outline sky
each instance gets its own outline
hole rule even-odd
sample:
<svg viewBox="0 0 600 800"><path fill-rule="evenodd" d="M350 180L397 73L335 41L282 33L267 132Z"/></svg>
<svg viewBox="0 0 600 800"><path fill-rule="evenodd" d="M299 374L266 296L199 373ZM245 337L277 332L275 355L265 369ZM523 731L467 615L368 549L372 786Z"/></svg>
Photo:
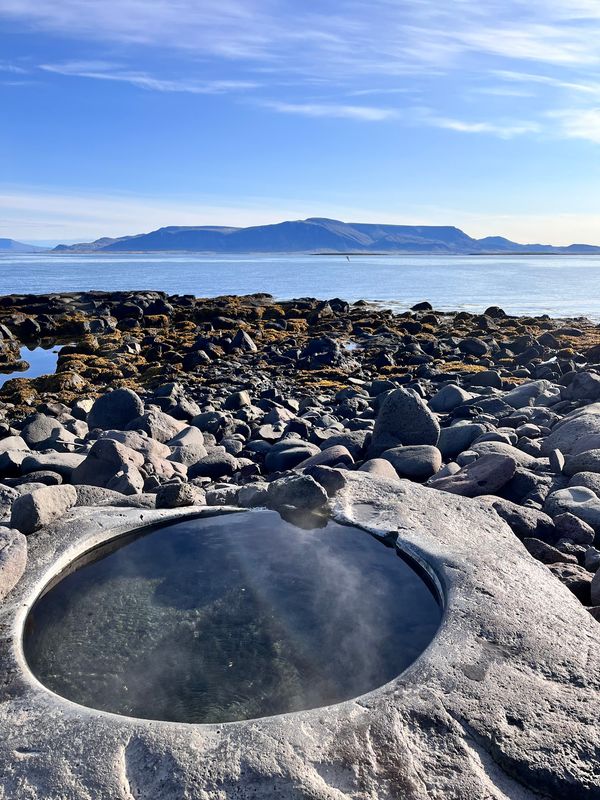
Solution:
<svg viewBox="0 0 600 800"><path fill-rule="evenodd" d="M473 236L502 235L523 243L600 243L600 0L274 0L0 0L0 236L31 242L79 241L144 232L166 225L255 225L319 215L354 222L455 225Z"/></svg>

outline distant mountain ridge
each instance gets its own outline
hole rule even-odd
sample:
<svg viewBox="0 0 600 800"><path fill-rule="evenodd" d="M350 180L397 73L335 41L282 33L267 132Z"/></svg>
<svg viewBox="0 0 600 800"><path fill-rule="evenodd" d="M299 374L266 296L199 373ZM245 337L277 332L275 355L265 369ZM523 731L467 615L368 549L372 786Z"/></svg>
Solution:
<svg viewBox="0 0 600 800"><path fill-rule="evenodd" d="M14 253L21 254L41 252L47 248L40 247L19 242L13 239L7 238L0 238L0 253Z"/></svg>
<svg viewBox="0 0 600 800"><path fill-rule="evenodd" d="M182 227L174 226L164 227L152 232L112 239L103 238L90 243L56 246L53 252L159 252L182 251L211 254L276 253L340 253L475 254L516 253L579 254L600 253L600 246L577 244L561 247L539 244L518 244L502 237L487 237L478 241L454 226L421 226L350 223L324 218L309 219L243 228L214 226Z"/></svg>

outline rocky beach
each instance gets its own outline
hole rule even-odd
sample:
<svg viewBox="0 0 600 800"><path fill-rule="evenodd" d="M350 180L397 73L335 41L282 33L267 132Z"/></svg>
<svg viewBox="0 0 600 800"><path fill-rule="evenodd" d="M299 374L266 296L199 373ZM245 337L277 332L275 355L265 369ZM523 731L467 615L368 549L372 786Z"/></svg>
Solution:
<svg viewBox="0 0 600 800"><path fill-rule="evenodd" d="M95 293L0 297L2 371L21 370L20 346L62 345L55 374L32 379L10 378L0 390L0 481L3 549L0 558L0 594L5 597L25 570L27 538L74 507L107 505L151 509L203 506L268 507L304 527L323 525L331 501L352 471L424 484L429 490L474 498L506 521L528 552L569 588L596 619L600 617L600 424L600 328L584 319L516 318L493 306L481 314L435 312L426 301L398 314L365 302L323 301L307 298L278 303L269 295L202 299L151 292Z"/></svg>

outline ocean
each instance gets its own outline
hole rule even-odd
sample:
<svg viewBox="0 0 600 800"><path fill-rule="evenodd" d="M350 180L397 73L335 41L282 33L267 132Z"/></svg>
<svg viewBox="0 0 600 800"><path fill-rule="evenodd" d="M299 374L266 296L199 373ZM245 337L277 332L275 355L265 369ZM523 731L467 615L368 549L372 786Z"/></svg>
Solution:
<svg viewBox="0 0 600 800"><path fill-rule="evenodd" d="M267 255L214 256L166 253L162 254L72 254L0 255L0 294L65 292L89 290L121 290L152 289L174 294L191 294L202 297L267 292L280 299L308 296L323 298L340 297L351 302L361 299L379 302L396 310L403 310L417 302L427 300L438 310L463 310L480 312L490 305L499 305L508 313L575 317L584 316L600 321L600 256L421 256L417 255L355 256Z"/></svg>

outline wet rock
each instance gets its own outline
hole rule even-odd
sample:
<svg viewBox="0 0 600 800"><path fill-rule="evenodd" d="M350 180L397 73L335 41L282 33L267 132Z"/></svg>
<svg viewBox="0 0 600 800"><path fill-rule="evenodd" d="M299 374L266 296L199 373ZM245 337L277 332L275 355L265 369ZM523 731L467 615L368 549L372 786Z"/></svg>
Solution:
<svg viewBox="0 0 600 800"><path fill-rule="evenodd" d="M62 517L77 501L77 494L75 488L69 485L50 486L22 495L13 502L11 517L11 527L15 528L25 534L30 534Z"/></svg>
<svg viewBox="0 0 600 800"><path fill-rule="evenodd" d="M418 394L411 390L399 388L387 395L381 405L374 427L371 443L367 452L370 458L379 456L386 450L403 445L416 445L421 444L436 445L440 435L440 427L438 421Z"/></svg>
<svg viewBox="0 0 600 800"><path fill-rule="evenodd" d="M391 463L399 477L415 480L425 480L438 472L442 465L442 456L438 448L430 445L417 445L392 448L381 453L381 458Z"/></svg>
<svg viewBox="0 0 600 800"><path fill-rule="evenodd" d="M476 461L464 467L455 475L430 481L428 485L435 489L468 497L476 497L499 491L515 475L516 463L509 455L493 454L480 456Z"/></svg>
<svg viewBox="0 0 600 800"><path fill-rule="evenodd" d="M90 429L99 428L103 430L115 429L122 430L134 419L144 413L144 405L138 394L130 389L118 388L102 396L95 401L88 415L87 422Z"/></svg>
<svg viewBox="0 0 600 800"><path fill-rule="evenodd" d="M25 535L21 532L4 527L0 527L0 602L4 599L19 581L25 570L27 559L27 543Z"/></svg>

